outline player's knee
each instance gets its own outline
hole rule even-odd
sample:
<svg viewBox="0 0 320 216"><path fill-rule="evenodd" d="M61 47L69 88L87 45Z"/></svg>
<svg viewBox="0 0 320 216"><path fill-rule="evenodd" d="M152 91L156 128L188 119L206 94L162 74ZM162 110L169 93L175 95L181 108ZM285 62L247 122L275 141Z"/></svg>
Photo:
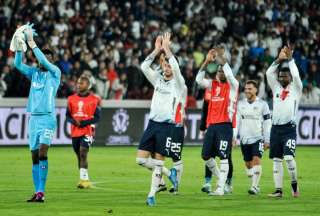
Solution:
<svg viewBox="0 0 320 216"><path fill-rule="evenodd" d="M290 161L294 160L294 157L291 155L285 155L284 158L285 161Z"/></svg>
<svg viewBox="0 0 320 216"><path fill-rule="evenodd" d="M86 160L87 156L87 152L85 151L81 151L80 149L79 155L81 160Z"/></svg>
<svg viewBox="0 0 320 216"><path fill-rule="evenodd" d="M260 163L261 159L257 156L254 156L252 161L253 165L260 165Z"/></svg>
<svg viewBox="0 0 320 216"><path fill-rule="evenodd" d="M48 158L49 157L45 156L40 155L39 158L40 161L48 160Z"/></svg>

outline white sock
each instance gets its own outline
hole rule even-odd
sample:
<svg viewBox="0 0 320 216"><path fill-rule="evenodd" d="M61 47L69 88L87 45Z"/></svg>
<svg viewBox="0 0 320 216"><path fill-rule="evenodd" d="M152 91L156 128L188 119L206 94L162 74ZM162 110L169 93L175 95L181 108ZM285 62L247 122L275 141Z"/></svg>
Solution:
<svg viewBox="0 0 320 216"><path fill-rule="evenodd" d="M162 176L161 174L162 168L164 164L164 161L160 160L158 160L154 159L153 162L155 166L153 171L152 173L151 186L150 191L148 195L148 197L154 197L157 191L159 185L161 181Z"/></svg>
<svg viewBox="0 0 320 216"><path fill-rule="evenodd" d="M262 166L260 165L256 165L251 169L253 169L252 184L252 186L256 188L259 187L259 183L262 173Z"/></svg>
<svg viewBox="0 0 320 216"><path fill-rule="evenodd" d="M273 175L275 187L277 189L282 189L283 185L283 168L282 159L278 158L274 158L273 161Z"/></svg>
<svg viewBox="0 0 320 216"><path fill-rule="evenodd" d="M227 177L229 170L229 168L228 159L222 159L224 160L220 160L220 173L218 181L217 188L219 190L224 190L225 185Z"/></svg>
<svg viewBox="0 0 320 216"><path fill-rule="evenodd" d="M145 158L137 157L136 159L136 163L139 165L148 169L151 170L154 168L153 159L149 157L150 158Z"/></svg>
<svg viewBox="0 0 320 216"><path fill-rule="evenodd" d="M160 185L166 185L165 181L163 177L163 175L161 178Z"/></svg>
<svg viewBox="0 0 320 216"><path fill-rule="evenodd" d="M219 177L220 173L219 169L216 162L214 158L210 158L209 160L205 161L206 166L207 166L214 176L215 176Z"/></svg>
<svg viewBox="0 0 320 216"><path fill-rule="evenodd" d="M167 168L163 166L162 169L162 174L167 175L165 176L170 176L171 174L170 170Z"/></svg>
<svg viewBox="0 0 320 216"><path fill-rule="evenodd" d="M177 170L177 180L179 185L180 185L182 173L183 173L183 164L182 160L180 160L178 161L173 163L173 167Z"/></svg>
<svg viewBox="0 0 320 216"><path fill-rule="evenodd" d="M88 170L84 168L80 168L80 180L89 180L88 171Z"/></svg>
<svg viewBox="0 0 320 216"><path fill-rule="evenodd" d="M292 182L296 183L297 181L297 173L296 162L293 156L289 155L285 155L287 156L284 156L284 158L286 162L289 175L290 175L291 181Z"/></svg>
<svg viewBox="0 0 320 216"><path fill-rule="evenodd" d="M246 173L248 177L248 178L252 178L253 174L253 168L246 168Z"/></svg>

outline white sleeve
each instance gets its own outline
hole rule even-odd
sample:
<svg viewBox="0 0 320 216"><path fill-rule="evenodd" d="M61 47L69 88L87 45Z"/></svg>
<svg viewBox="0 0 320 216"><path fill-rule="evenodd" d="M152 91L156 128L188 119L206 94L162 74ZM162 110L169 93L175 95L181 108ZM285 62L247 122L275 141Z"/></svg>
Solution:
<svg viewBox="0 0 320 216"><path fill-rule="evenodd" d="M205 76L205 71L201 70L202 71L199 71L196 77L196 80L197 84L203 88L207 88L211 89L212 81L211 79L206 79Z"/></svg>
<svg viewBox="0 0 320 216"><path fill-rule="evenodd" d="M269 66L269 67L266 72L266 75L268 84L272 91L274 91L275 86L279 84L278 83L276 71L279 65L280 64L278 64L274 62Z"/></svg>
<svg viewBox="0 0 320 216"><path fill-rule="evenodd" d="M226 62L223 66L223 70L227 80L230 84L233 89L237 91L239 86L239 83L235 77L229 64L227 63Z"/></svg>
<svg viewBox="0 0 320 216"><path fill-rule="evenodd" d="M150 83L154 86L155 86L156 81L159 79L160 75L160 74L151 68L151 65L154 60L155 56L154 57L151 53L150 55L146 57L146 58L141 65L141 69L144 74Z"/></svg>
<svg viewBox="0 0 320 216"><path fill-rule="evenodd" d="M182 108L183 110L186 106L188 91L187 87L188 86L184 85L183 90L181 96L181 100Z"/></svg>
<svg viewBox="0 0 320 216"><path fill-rule="evenodd" d="M241 126L241 118L239 113L239 109L238 108L236 115L236 126L233 130L233 138L236 139L238 135L239 131L239 129Z"/></svg>
<svg viewBox="0 0 320 216"><path fill-rule="evenodd" d="M293 83L295 87L301 96L302 93L302 90L303 86L302 82L300 78L298 69L295 63L294 59L293 59L288 63L291 74L292 75Z"/></svg>
<svg viewBox="0 0 320 216"><path fill-rule="evenodd" d="M271 119L271 115L268 104L265 102L264 101L263 112L263 132L264 142L266 143L270 143L270 139L271 123L272 125Z"/></svg>
<svg viewBox="0 0 320 216"><path fill-rule="evenodd" d="M172 55L169 59L169 63L172 69L173 73L173 78L175 79L179 89L182 91L184 87L185 83L185 81L182 75L180 70L179 65L175 57Z"/></svg>

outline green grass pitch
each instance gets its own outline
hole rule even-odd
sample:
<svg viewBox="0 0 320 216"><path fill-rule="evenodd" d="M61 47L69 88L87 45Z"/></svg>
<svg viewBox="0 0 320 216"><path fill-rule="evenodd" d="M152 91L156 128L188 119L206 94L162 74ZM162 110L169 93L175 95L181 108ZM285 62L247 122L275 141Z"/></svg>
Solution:
<svg viewBox="0 0 320 216"><path fill-rule="evenodd" d="M91 149L89 156L89 174L96 187L88 190L81 190L76 188L79 176L74 155L71 147L52 147L49 151L49 171L46 196L46 203L26 203L25 201L32 193L31 163L30 154L27 147L1 148L0 153L1 170L0 175L0 216L7 216L15 215L20 216L67 216L72 215L76 216L135 215L171 215L196 216L203 215L230 216L234 215L245 216L266 216L270 215L291 216L301 215L305 216L320 215L320 178L319 165L320 147L297 147L297 160L299 181L301 193L301 197L295 199L291 197L290 188L290 182L285 165L284 188L284 199L269 199L266 194L273 191L272 170L272 161L267 158L267 151L263 160L263 175L261 181L261 195L253 197L247 194L249 182L245 174L243 162L239 148L233 150L234 165L233 194L222 197L210 197L200 191L203 181L204 164L200 157L201 147L185 147L183 154L184 166L184 173L179 195L172 195L167 192L163 192L157 195L157 207L146 207L145 200L150 186L151 172L136 165L135 160L136 147L95 147ZM168 160L166 164L169 168L172 164Z"/></svg>

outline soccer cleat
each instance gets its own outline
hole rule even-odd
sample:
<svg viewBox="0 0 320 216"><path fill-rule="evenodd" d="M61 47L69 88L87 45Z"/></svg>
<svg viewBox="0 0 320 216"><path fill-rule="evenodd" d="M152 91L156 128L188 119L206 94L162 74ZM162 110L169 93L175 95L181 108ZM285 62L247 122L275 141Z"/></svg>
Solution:
<svg viewBox="0 0 320 216"><path fill-rule="evenodd" d="M148 197L146 201L146 204L151 207L154 206L155 206L156 202L155 201L155 197Z"/></svg>
<svg viewBox="0 0 320 216"><path fill-rule="evenodd" d="M92 184L89 180L80 180L77 186L78 188L82 189L86 189L91 188Z"/></svg>
<svg viewBox="0 0 320 216"><path fill-rule="evenodd" d="M170 174L171 173L169 177L168 177L172 184L174 188L174 190L178 191L176 190L178 189L177 174L177 170L175 168L171 168L170 170Z"/></svg>
<svg viewBox="0 0 320 216"><path fill-rule="evenodd" d="M209 193L212 191L212 187L210 183L205 183L201 189L202 192Z"/></svg>
<svg viewBox="0 0 320 216"><path fill-rule="evenodd" d="M297 187L296 191L292 190L292 195L294 198L298 198L300 195L299 188Z"/></svg>
<svg viewBox="0 0 320 216"><path fill-rule="evenodd" d="M37 192L36 197L34 202L38 202L43 203L45 199L44 194L43 192Z"/></svg>
<svg viewBox="0 0 320 216"><path fill-rule="evenodd" d="M174 194L178 194L178 188L176 189L173 187L171 187L169 191L169 192Z"/></svg>
<svg viewBox="0 0 320 216"><path fill-rule="evenodd" d="M224 190L224 194L231 194L233 190L233 189L232 185L228 184L225 184Z"/></svg>
<svg viewBox="0 0 320 216"><path fill-rule="evenodd" d="M252 195L257 195L260 191L259 187L254 187L252 186L248 191L249 194Z"/></svg>
<svg viewBox="0 0 320 216"><path fill-rule="evenodd" d="M276 190L276 191L270 194L268 194L269 197L282 198L283 194L281 190Z"/></svg>
<svg viewBox="0 0 320 216"><path fill-rule="evenodd" d="M37 193L34 193L31 198L26 201L28 202L35 202L37 195Z"/></svg>
<svg viewBox="0 0 320 216"><path fill-rule="evenodd" d="M215 191L208 193L209 196L223 196L224 194L224 190L223 189L218 187Z"/></svg>
<svg viewBox="0 0 320 216"><path fill-rule="evenodd" d="M161 184L158 186L157 193L164 191L168 190L167 189L166 185L165 184Z"/></svg>

